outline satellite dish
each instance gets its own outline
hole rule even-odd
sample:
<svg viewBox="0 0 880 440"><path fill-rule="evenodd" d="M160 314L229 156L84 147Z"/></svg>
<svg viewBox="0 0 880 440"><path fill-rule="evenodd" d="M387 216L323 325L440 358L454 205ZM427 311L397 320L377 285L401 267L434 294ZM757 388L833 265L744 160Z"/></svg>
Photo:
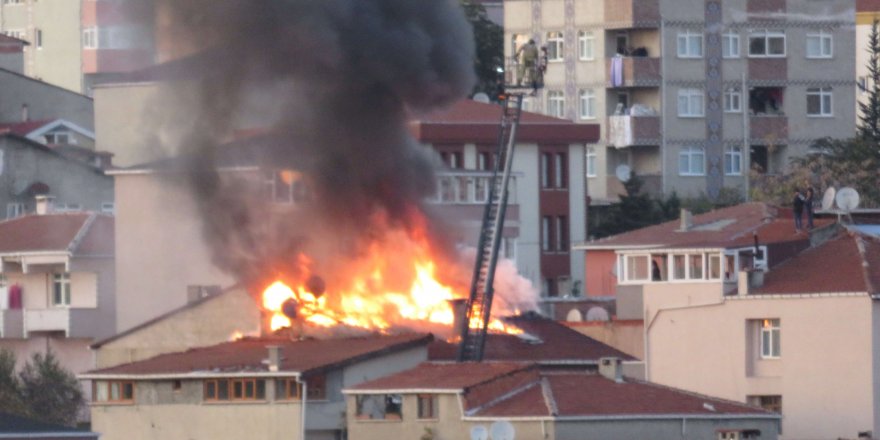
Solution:
<svg viewBox="0 0 880 440"><path fill-rule="evenodd" d="M829 187L824 193L821 206L823 210L827 211L833 208L836 192L835 187Z"/></svg>
<svg viewBox="0 0 880 440"><path fill-rule="evenodd" d="M471 440L488 440L488 431L486 427L482 425L476 425L471 428L470 432L470 436Z"/></svg>
<svg viewBox="0 0 880 440"><path fill-rule="evenodd" d="M511 423L507 421L497 421L492 424L490 428L491 440L514 440L515 436L515 429Z"/></svg>
<svg viewBox="0 0 880 440"><path fill-rule="evenodd" d="M490 99L488 95L486 93L480 92L474 95L472 99L474 101L487 104L490 103Z"/></svg>
<svg viewBox="0 0 880 440"><path fill-rule="evenodd" d="M838 208L844 211L849 212L857 208L860 202L860 197L857 191L850 187L845 187L838 191L837 192L835 199Z"/></svg>
<svg viewBox="0 0 880 440"><path fill-rule="evenodd" d="M615 173L617 177L620 181L625 183L629 181L631 177L632 170L629 166L625 164L620 164L616 169Z"/></svg>

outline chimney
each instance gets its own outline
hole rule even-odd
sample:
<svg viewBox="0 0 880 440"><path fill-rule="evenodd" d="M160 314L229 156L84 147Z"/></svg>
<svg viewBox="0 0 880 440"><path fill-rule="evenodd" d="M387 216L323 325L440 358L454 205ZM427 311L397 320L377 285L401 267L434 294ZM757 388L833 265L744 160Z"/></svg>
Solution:
<svg viewBox="0 0 880 440"><path fill-rule="evenodd" d="M35 197L36 205L36 214L41 215L45 215L54 212L54 203L55 197L48 195L39 195Z"/></svg>
<svg viewBox="0 0 880 440"><path fill-rule="evenodd" d="M268 367L270 372L278 372L281 360L281 346L273 345L271 346L267 346L268 352Z"/></svg>
<svg viewBox="0 0 880 440"><path fill-rule="evenodd" d="M457 338L461 333L465 322L466 312L466 306L467 300L462 298L463 299L453 299L448 301L452 307L454 318L452 329L452 337Z"/></svg>
<svg viewBox="0 0 880 440"><path fill-rule="evenodd" d="M680 226L679 231L687 231L691 229L693 225L692 213L687 209L682 208L680 214Z"/></svg>
<svg viewBox="0 0 880 440"><path fill-rule="evenodd" d="M604 377L619 383L623 383L622 364L621 359L616 357L604 357L599 359L599 373Z"/></svg>
<svg viewBox="0 0 880 440"><path fill-rule="evenodd" d="M21 107L21 122L29 122L30 119L29 114L29 108L28 104L24 103Z"/></svg>
<svg viewBox="0 0 880 440"><path fill-rule="evenodd" d="M737 294L740 296L746 296L750 293L751 289L763 287L764 281L764 272L761 270L741 270L738 275L738 285Z"/></svg>

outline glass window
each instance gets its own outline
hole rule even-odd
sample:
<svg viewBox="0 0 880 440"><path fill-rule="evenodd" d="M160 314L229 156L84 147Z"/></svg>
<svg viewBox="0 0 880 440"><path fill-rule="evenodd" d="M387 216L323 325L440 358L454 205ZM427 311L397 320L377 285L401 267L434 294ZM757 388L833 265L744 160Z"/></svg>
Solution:
<svg viewBox="0 0 880 440"><path fill-rule="evenodd" d="M552 226L551 223L551 217L546 216L542 218L542 249L544 252L548 252L552 250L551 231Z"/></svg>
<svg viewBox="0 0 880 440"><path fill-rule="evenodd" d="M418 395L418 419L438 419L438 396L433 394L429 394L427 395Z"/></svg>
<svg viewBox="0 0 880 440"><path fill-rule="evenodd" d="M646 281L650 278L649 261L649 257L646 255L631 256L626 256L626 279L629 281Z"/></svg>
<svg viewBox="0 0 880 440"><path fill-rule="evenodd" d="M564 153L556 153L555 158L554 179L556 188L567 188L566 175L567 177L566 169L567 155Z"/></svg>
<svg viewBox="0 0 880 440"><path fill-rule="evenodd" d="M743 156L741 147L737 146L729 146L725 148L724 165L724 171L725 175L742 175L742 166Z"/></svg>
<svg viewBox="0 0 880 440"><path fill-rule="evenodd" d="M813 33L808 33L806 37L806 54L807 58L831 58L833 55L833 38L831 34L823 31Z"/></svg>
<svg viewBox="0 0 880 440"><path fill-rule="evenodd" d="M742 110L742 93L740 89L731 87L725 90L723 102L724 106L724 113L740 113Z"/></svg>
<svg viewBox="0 0 880 440"><path fill-rule="evenodd" d="M562 61L564 54L564 40L562 32L547 32L547 55L548 61Z"/></svg>
<svg viewBox="0 0 880 440"><path fill-rule="evenodd" d="M278 379L275 383L275 400L300 400L301 390L299 383L294 379Z"/></svg>
<svg viewBox="0 0 880 440"><path fill-rule="evenodd" d="M704 114L704 97L703 90L699 89L680 89L678 92L678 117L702 117Z"/></svg>
<svg viewBox="0 0 880 440"><path fill-rule="evenodd" d="M57 273L53 275L53 306L70 306L71 302L70 273Z"/></svg>
<svg viewBox="0 0 880 440"><path fill-rule="evenodd" d="M749 34L749 57L784 57L786 53L785 42L785 34L780 31L760 31Z"/></svg>
<svg viewBox="0 0 880 440"><path fill-rule="evenodd" d="M565 118L565 97L562 91L547 91L547 103L548 115L560 118Z"/></svg>
<svg viewBox="0 0 880 440"><path fill-rule="evenodd" d="M587 177L597 177L597 155L594 147L588 147L586 155L587 161L587 168L586 173Z"/></svg>
<svg viewBox="0 0 880 440"><path fill-rule="evenodd" d="M679 174L683 176L700 176L705 175L705 154L703 148L697 147L685 147L680 151L679 158Z"/></svg>
<svg viewBox="0 0 880 440"><path fill-rule="evenodd" d="M579 97L579 113L580 119L596 119L596 100L595 91L591 89L580 90Z"/></svg>
<svg viewBox="0 0 880 440"><path fill-rule="evenodd" d="M740 37L738 33L732 31L728 31L722 35L722 56L725 58L736 58L740 57Z"/></svg>
<svg viewBox="0 0 880 440"><path fill-rule="evenodd" d="M674 255L672 259L673 270L672 271L672 280L686 280L686 255Z"/></svg>
<svg viewBox="0 0 880 440"><path fill-rule="evenodd" d="M828 117L833 116L832 105L832 87L825 87L821 88L807 88L807 116L813 116Z"/></svg>
<svg viewBox="0 0 880 440"><path fill-rule="evenodd" d="M105 403L130 403L134 401L135 390L133 381L95 381L93 384L93 397L96 402Z"/></svg>
<svg viewBox="0 0 880 440"><path fill-rule="evenodd" d="M708 279L713 280L721 280L721 254L712 254L708 256Z"/></svg>
<svg viewBox="0 0 880 440"><path fill-rule="evenodd" d="M760 321L761 325L761 339L760 348L761 358L779 358L781 354L781 347L780 338L781 334L780 321L779 319L764 319Z"/></svg>
<svg viewBox="0 0 880 440"><path fill-rule="evenodd" d="M693 254L688 256L689 266L689 279L698 280L703 279L703 254Z"/></svg>
<svg viewBox="0 0 880 440"><path fill-rule="evenodd" d="M678 34L677 41L677 53L679 58L701 58L703 55L703 34L693 31L688 30Z"/></svg>
<svg viewBox="0 0 880 440"><path fill-rule="evenodd" d="M578 54L580 60L594 60L595 58L594 50L595 44L595 38L592 31L580 31L578 35Z"/></svg>

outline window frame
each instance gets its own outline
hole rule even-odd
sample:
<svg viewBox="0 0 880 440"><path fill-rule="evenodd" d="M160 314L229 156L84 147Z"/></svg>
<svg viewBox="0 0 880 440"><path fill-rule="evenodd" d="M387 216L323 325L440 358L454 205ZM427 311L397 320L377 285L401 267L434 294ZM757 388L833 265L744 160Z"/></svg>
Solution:
<svg viewBox="0 0 880 440"><path fill-rule="evenodd" d="M706 159L705 150L703 147L691 146L685 146L680 149L679 154L679 176L706 176ZM686 159L688 164L687 170L682 170L682 159ZM700 163L700 170L695 172L694 167L696 163ZM700 161L697 161L697 157L699 157Z"/></svg>
<svg viewBox="0 0 880 440"><path fill-rule="evenodd" d="M597 177L597 168L598 162L597 153L594 147L587 147L586 156L586 177L591 178Z"/></svg>
<svg viewBox="0 0 880 440"><path fill-rule="evenodd" d="M778 318L766 318L758 320L759 330L759 355L762 360L768 359L772 360L781 358L781 320ZM765 334L767 339L765 343Z"/></svg>
<svg viewBox="0 0 880 440"><path fill-rule="evenodd" d="M725 89L723 97L723 112L729 114L738 114L743 112L743 93L741 89L737 87L729 87Z"/></svg>
<svg viewBox="0 0 880 440"><path fill-rule="evenodd" d="M580 120L593 120L597 119L596 112L596 94L594 89L581 89L578 96L579 100L579 109L578 115Z"/></svg>
<svg viewBox="0 0 880 440"><path fill-rule="evenodd" d="M548 31L546 34L547 60L549 62L560 62L564 60L564 31Z"/></svg>
<svg viewBox="0 0 880 440"><path fill-rule="evenodd" d="M64 272L62 273L52 273L52 306L55 308L71 308L71 277L69 272Z"/></svg>
<svg viewBox="0 0 880 440"><path fill-rule="evenodd" d="M834 118L833 105L833 87L826 86L824 87L815 87L807 88L806 93L806 116L812 118ZM818 98L819 108L819 113L810 113L810 99L812 95ZM825 107L825 98L829 99L827 100L827 110Z"/></svg>
<svg viewBox="0 0 880 440"><path fill-rule="evenodd" d="M787 37L784 31L768 30L764 30L749 32L747 39L748 51L747 53L749 58L783 58L787 57ZM772 54L770 53L771 39L775 39L781 37L783 45L782 46L783 50L781 54L776 53ZM764 43L764 53L752 53L752 40L763 39Z"/></svg>
<svg viewBox="0 0 880 440"><path fill-rule="evenodd" d="M578 59L582 61L595 61L595 44L596 38L593 31L581 30L578 33Z"/></svg>
<svg viewBox="0 0 880 440"><path fill-rule="evenodd" d="M705 47L704 35L702 32L698 32L688 29L687 29L677 33L676 48L677 57L681 59L701 59L704 57ZM694 54L694 46L697 42L698 53Z"/></svg>
<svg viewBox="0 0 880 440"><path fill-rule="evenodd" d="M722 34L722 59L736 59L740 58L742 53L741 48L741 38L739 33L732 30L728 30Z"/></svg>
<svg viewBox="0 0 880 440"><path fill-rule="evenodd" d="M724 172L724 176L741 176L743 173L743 160L744 156L741 146L726 146L725 149L723 162Z"/></svg>
<svg viewBox="0 0 880 440"><path fill-rule="evenodd" d="M703 118L705 115L705 92L703 89L695 88L682 88L678 90L677 112L679 118ZM699 98L699 105L695 106L694 99ZM682 106L683 99L686 104Z"/></svg>
<svg viewBox="0 0 880 440"><path fill-rule="evenodd" d="M646 253L636 253L632 254L619 254L618 263L618 280L620 284L643 284L652 280L652 272L651 255ZM630 272L631 260L634 261L636 259L644 259L646 264L645 278L630 277Z"/></svg>
<svg viewBox="0 0 880 440"><path fill-rule="evenodd" d="M547 90L547 115L564 119L565 117L565 95L563 91L559 90Z"/></svg>
<svg viewBox="0 0 880 440"><path fill-rule="evenodd" d="M807 33L805 39L805 57L808 59L832 59L834 56L833 34L823 30ZM819 55L810 55L810 39L817 38L818 40ZM824 53L826 48L824 43L827 39L828 43L828 54Z"/></svg>
<svg viewBox="0 0 880 440"><path fill-rule="evenodd" d="M435 394L417 394L417 420L439 420L439 395ZM423 411L425 407L422 402L427 402L428 412Z"/></svg>
<svg viewBox="0 0 880 440"><path fill-rule="evenodd" d="M134 404L136 395L136 388L133 380L96 380L92 382L92 405L129 405ZM117 387L118 397L113 398L113 386ZM100 392L102 387L104 387L105 393ZM126 393L127 389L131 393ZM129 394L128 398L125 394Z"/></svg>

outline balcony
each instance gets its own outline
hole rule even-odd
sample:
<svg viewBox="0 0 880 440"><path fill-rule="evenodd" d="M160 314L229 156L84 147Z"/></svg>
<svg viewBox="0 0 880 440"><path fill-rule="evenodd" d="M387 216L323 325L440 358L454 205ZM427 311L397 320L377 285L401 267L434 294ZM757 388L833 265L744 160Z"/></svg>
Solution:
<svg viewBox="0 0 880 440"><path fill-rule="evenodd" d="M604 21L607 25L607 29L657 28L660 28L660 15L659 0L604 0Z"/></svg>
<svg viewBox="0 0 880 440"><path fill-rule="evenodd" d="M25 337L32 332L54 332L59 331L68 334L70 325L70 316L71 310L66 308L57 308L55 309L33 309L24 311L24 329Z"/></svg>
<svg viewBox="0 0 880 440"><path fill-rule="evenodd" d="M444 205L474 205L483 206L489 197L490 183L494 172L484 171L462 171L458 172L443 172L437 174L437 194L428 200L432 203ZM517 204L516 182L517 175L511 174L508 190L508 204Z"/></svg>
<svg viewBox="0 0 880 440"><path fill-rule="evenodd" d="M659 116L638 116L622 115L608 117L607 132L607 142L612 145L618 148L622 148L634 146L646 146L659 145L661 138L661 125Z"/></svg>
<svg viewBox="0 0 880 440"><path fill-rule="evenodd" d="M608 75L607 87L611 88L628 87L659 87L661 83L661 78L660 59L655 57L616 57L606 59L606 71ZM615 62L619 62L621 71L618 75L613 65ZM621 61L614 61L617 59Z"/></svg>
<svg viewBox="0 0 880 440"><path fill-rule="evenodd" d="M64 332L65 337L76 338L94 338L104 336L107 332L107 316L103 316L100 310L95 308L54 308L50 309L26 309L23 314L23 337L27 338L30 332Z"/></svg>
<svg viewBox="0 0 880 440"><path fill-rule="evenodd" d="M754 115L750 117L750 137L754 143L766 145L776 144L780 142L785 143L788 138L788 118L784 115L763 114L765 115Z"/></svg>
<svg viewBox="0 0 880 440"><path fill-rule="evenodd" d="M11 309L7 310L0 310L0 338L23 338L23 317L22 310L14 310Z"/></svg>

